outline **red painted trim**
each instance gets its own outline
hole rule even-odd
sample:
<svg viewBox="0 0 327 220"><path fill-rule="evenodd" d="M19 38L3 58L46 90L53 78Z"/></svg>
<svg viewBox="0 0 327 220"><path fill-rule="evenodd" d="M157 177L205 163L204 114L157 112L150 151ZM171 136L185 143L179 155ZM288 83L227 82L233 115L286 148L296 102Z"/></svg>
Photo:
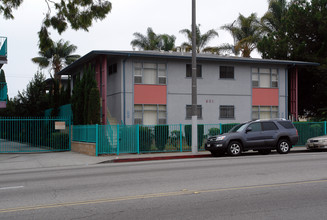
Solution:
<svg viewBox="0 0 327 220"><path fill-rule="evenodd" d="M102 107L103 121L102 119L103 124L106 124L107 122L107 58L105 55L103 55L100 60L101 60L102 69L101 67L102 73Z"/></svg>
<svg viewBox="0 0 327 220"><path fill-rule="evenodd" d="M252 105L255 106L278 106L279 104L279 90L275 88L253 88L252 91Z"/></svg>
<svg viewBox="0 0 327 220"><path fill-rule="evenodd" d="M161 104L166 105L167 101L167 86L165 85L134 85L134 104Z"/></svg>

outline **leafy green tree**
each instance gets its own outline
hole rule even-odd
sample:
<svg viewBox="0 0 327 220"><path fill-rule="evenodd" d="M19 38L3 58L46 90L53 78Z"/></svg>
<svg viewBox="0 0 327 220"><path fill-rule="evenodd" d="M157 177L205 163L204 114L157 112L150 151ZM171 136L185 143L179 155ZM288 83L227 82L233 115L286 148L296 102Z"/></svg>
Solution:
<svg viewBox="0 0 327 220"><path fill-rule="evenodd" d="M289 41L288 36L286 30L285 19L288 9L287 4L285 0L270 0L268 10L265 14L261 19L261 28L263 33L263 37L258 43L257 48L262 54L262 58L286 59L288 58L289 50Z"/></svg>
<svg viewBox="0 0 327 220"><path fill-rule="evenodd" d="M44 112L49 106L47 97L46 92L45 76L41 72L37 72L27 86L26 90L24 90L21 92L19 91L17 96L14 101L14 102L16 106L16 111L17 115L15 116L44 116Z"/></svg>
<svg viewBox="0 0 327 220"><path fill-rule="evenodd" d="M311 117L317 117L324 115L324 110L327 106L327 93L326 89L327 85L327 21L327 0L291 0L282 11L281 21L278 29L271 29L271 31L266 33L265 37L258 43L258 48L264 58L287 59L314 62L320 63L319 67L299 67L299 114Z"/></svg>
<svg viewBox="0 0 327 220"><path fill-rule="evenodd" d="M225 25L221 27L221 28L230 32L230 33L233 37L235 41L235 45L233 46L231 45L234 50L234 51L236 55L239 51L241 52L243 57L250 57L251 52L255 49L257 44L260 39L261 33L259 21L256 14L252 13L249 17L246 17L241 14L239 16L235 22L235 23Z"/></svg>
<svg viewBox="0 0 327 220"><path fill-rule="evenodd" d="M146 50L162 50L166 51L173 50L175 46L175 43L176 37L173 35L164 34L160 35L156 34L151 27L147 28L147 32L146 35L144 35L138 32L136 32L132 35L136 38L130 42L133 47L138 47L139 49Z"/></svg>
<svg viewBox="0 0 327 220"><path fill-rule="evenodd" d="M72 54L76 51L77 47L68 41L59 40L58 42L52 42L50 47L44 50L39 51L39 57L36 57L32 58L32 61L37 64L42 68L44 68L51 67L51 71L54 73L54 77L56 80L60 80L61 76L57 74L64 67L71 64L72 63L78 59L81 56Z"/></svg>
<svg viewBox="0 0 327 220"><path fill-rule="evenodd" d="M136 32L132 35L136 38L135 39L131 41L131 45L139 48L145 50L158 50L159 48L160 36L155 33L151 27L149 27L148 29L147 27L147 31L146 35L144 35L138 32Z"/></svg>
<svg viewBox="0 0 327 220"><path fill-rule="evenodd" d="M175 50L175 43L176 37L173 35L164 34L160 35L160 50L169 51Z"/></svg>
<svg viewBox="0 0 327 220"><path fill-rule="evenodd" d="M48 29L51 27L57 31L60 34L67 30L69 24L72 29L77 30L81 29L87 31L89 27L91 27L94 20L103 20L112 9L112 5L109 1L105 0L62 0L57 2L50 0L44 0L48 7L48 11L44 13L45 16L43 20L41 28L39 32L39 44L40 50L45 50L49 46L50 39ZM5 0L0 2L0 14L4 14L3 15L5 19L14 19L13 11L20 7L24 0Z"/></svg>
<svg viewBox="0 0 327 220"><path fill-rule="evenodd" d="M210 30L203 34L201 34L200 28L200 24L196 26L196 49L198 53L203 52L203 50L208 50L208 48L206 48L206 46L213 38L218 37L218 33L213 29ZM187 37L188 42L186 42L182 43L181 47L186 49L186 51L191 51L192 49L192 30L186 29L184 29L179 31Z"/></svg>
<svg viewBox="0 0 327 220"><path fill-rule="evenodd" d="M0 69L0 83L3 82L5 83L6 81L5 73L4 70Z"/></svg>
<svg viewBox="0 0 327 220"><path fill-rule="evenodd" d="M82 81L79 76L77 76L76 81L73 88L71 101L72 105L73 117L73 124L76 125L80 125L84 124L84 101L83 86Z"/></svg>
<svg viewBox="0 0 327 220"><path fill-rule="evenodd" d="M90 96L92 90L97 89L98 93L97 84L95 78L95 70L89 64L88 68L84 68L83 72L83 76L81 80L78 78L76 83L73 89L72 102L72 109L74 117L74 124L77 125L87 124L99 122L95 118L92 114L100 115L100 107L99 96L98 100L93 100L94 95ZM99 114L96 113L97 109L99 109ZM93 106L98 104L99 106Z"/></svg>
<svg viewBox="0 0 327 220"><path fill-rule="evenodd" d="M89 95L88 112L88 116L87 120L88 124L100 124L100 96L99 91L97 87L93 87L90 92Z"/></svg>
<svg viewBox="0 0 327 220"><path fill-rule="evenodd" d="M283 27L283 22L285 15L287 11L287 5L286 0L268 0L269 3L268 10L261 19L261 25L262 30L266 33L272 33L277 31Z"/></svg>

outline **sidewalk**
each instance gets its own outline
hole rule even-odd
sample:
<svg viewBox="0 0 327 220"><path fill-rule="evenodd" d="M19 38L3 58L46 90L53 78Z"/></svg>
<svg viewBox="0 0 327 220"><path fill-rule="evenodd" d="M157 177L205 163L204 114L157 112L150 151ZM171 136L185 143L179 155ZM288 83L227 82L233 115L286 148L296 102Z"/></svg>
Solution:
<svg viewBox="0 0 327 220"><path fill-rule="evenodd" d="M108 155L95 157L69 151L67 152L57 152L35 153L26 153L0 154L0 171L17 170L23 169L44 168L72 166L87 166L97 164L109 163L130 162L140 161L159 160L177 159L196 158L211 157L210 152L206 151L202 151L195 155L190 152L159 153L135 154ZM296 152L304 151L307 149L304 147L295 147L291 149L291 153Z"/></svg>

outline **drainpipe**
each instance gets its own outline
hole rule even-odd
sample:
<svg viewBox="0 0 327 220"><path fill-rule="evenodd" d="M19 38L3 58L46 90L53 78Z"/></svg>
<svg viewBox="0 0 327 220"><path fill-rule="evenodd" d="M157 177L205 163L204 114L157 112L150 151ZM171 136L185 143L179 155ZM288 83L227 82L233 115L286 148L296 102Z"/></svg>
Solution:
<svg viewBox="0 0 327 220"><path fill-rule="evenodd" d="M126 122L126 87L125 72L125 64L127 60L130 56L130 54L128 54L128 55L123 61L123 123L125 126Z"/></svg>

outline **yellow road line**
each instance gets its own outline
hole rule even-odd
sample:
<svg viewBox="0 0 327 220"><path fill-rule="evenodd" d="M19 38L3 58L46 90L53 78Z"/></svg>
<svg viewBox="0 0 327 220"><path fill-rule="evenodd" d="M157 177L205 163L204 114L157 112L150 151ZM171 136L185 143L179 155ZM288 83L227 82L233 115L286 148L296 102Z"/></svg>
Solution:
<svg viewBox="0 0 327 220"><path fill-rule="evenodd" d="M239 190L266 188L297 185L304 184L322 183L326 183L327 180L313 180L311 181L305 181L286 183L273 184L261 185L252 186L238 187L225 188L208 190L187 190L183 189L182 191L171 192L163 193L149 194L130 196L111 198L106 199L90 200L74 202L61 203L53 204L42 205L30 206L11 208L4 209L0 209L0 213L5 213L23 211L51 208L65 207L82 205L95 204L115 202L140 199L158 198L162 197L175 196L195 194L205 193L218 192Z"/></svg>

